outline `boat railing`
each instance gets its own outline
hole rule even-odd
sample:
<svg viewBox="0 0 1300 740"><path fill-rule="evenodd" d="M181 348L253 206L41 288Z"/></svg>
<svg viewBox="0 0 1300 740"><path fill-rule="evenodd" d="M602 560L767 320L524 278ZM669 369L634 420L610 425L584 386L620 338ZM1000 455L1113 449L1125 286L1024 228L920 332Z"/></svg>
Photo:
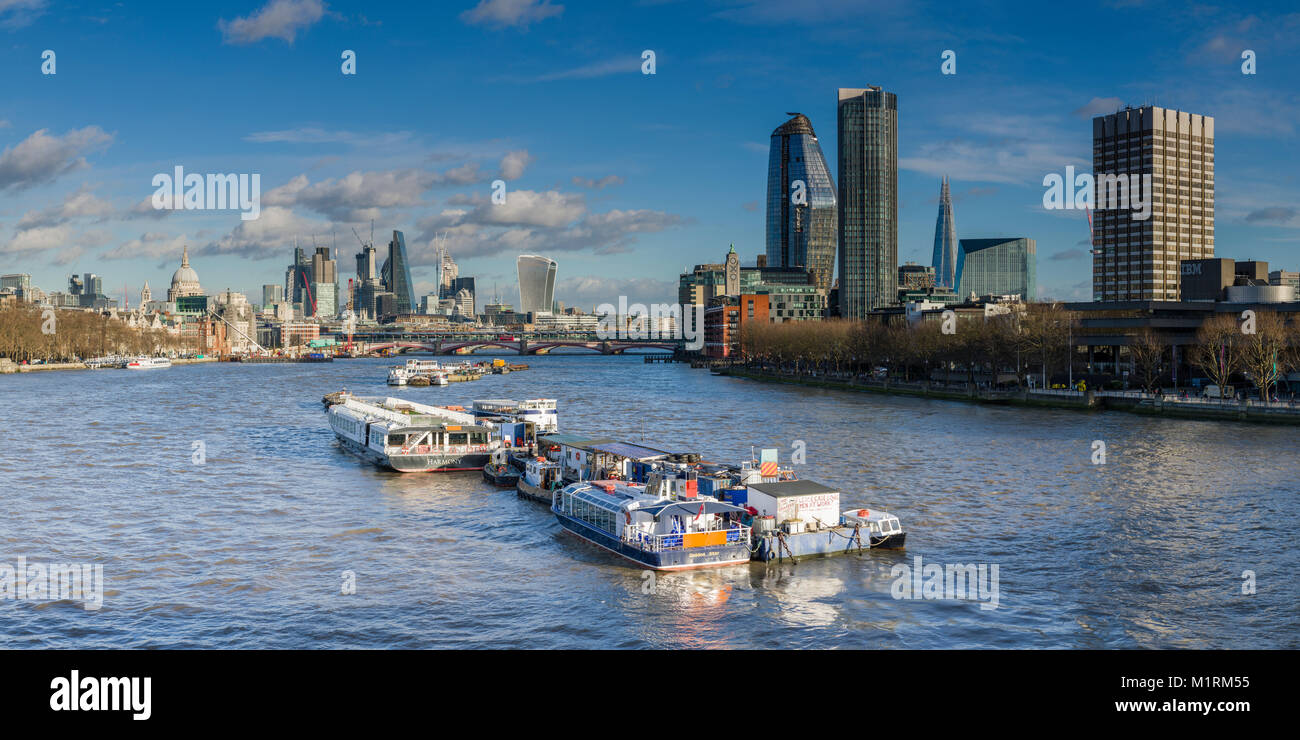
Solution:
<svg viewBox="0 0 1300 740"><path fill-rule="evenodd" d="M692 547L743 544L750 545L750 528L738 524L707 530L661 534L646 533L636 525L625 525L622 538L625 542L648 552L661 552L686 549ZM714 535L714 537L691 537L694 535ZM703 539L707 542L694 543L695 539ZM718 533L724 537L718 538Z"/></svg>
<svg viewBox="0 0 1300 740"><path fill-rule="evenodd" d="M453 453L464 454L470 453L491 452L494 448L488 444L477 444L475 445L419 445L400 448L397 454L422 454Z"/></svg>

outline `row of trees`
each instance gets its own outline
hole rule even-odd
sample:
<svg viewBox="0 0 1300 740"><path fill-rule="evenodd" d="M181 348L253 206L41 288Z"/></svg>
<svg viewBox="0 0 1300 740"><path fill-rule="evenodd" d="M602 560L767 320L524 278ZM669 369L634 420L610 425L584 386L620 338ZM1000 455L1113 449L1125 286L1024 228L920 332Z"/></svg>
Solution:
<svg viewBox="0 0 1300 740"><path fill-rule="evenodd" d="M930 378L937 369L959 370L973 383L977 374L988 373L993 379L1012 374L1022 387L1031 373L1048 379L1068 369L1070 345L1087 343L1085 336L1070 337L1075 316L1056 303L1026 304L1025 310L997 316L957 318L955 322L925 321L915 325L885 325L879 322L845 321L768 323L752 322L741 325L740 350L745 361L759 366L790 369L798 373L811 372L870 373L880 366L905 379ZM1234 377L1245 376L1258 386L1265 401L1272 397L1272 388L1291 371L1300 369L1300 322L1290 322L1274 312L1253 312L1245 317L1224 313L1206 321L1198 331L1195 343L1183 349L1185 360L1224 392ZM1143 328L1127 347L1134 380L1153 394L1171 374L1174 358L1171 346L1156 332Z"/></svg>
<svg viewBox="0 0 1300 740"><path fill-rule="evenodd" d="M1272 388L1291 371L1300 368L1300 322L1288 322L1275 312L1248 312L1245 317L1228 314L1215 316L1200 327L1190 359L1210 380L1219 386L1221 398L1226 392L1226 387L1235 374L1243 373L1260 389L1261 399L1268 402L1272 396Z"/></svg>
<svg viewBox="0 0 1300 740"><path fill-rule="evenodd" d="M125 323L94 312L45 309L21 304L0 307L0 356L20 363L41 360L47 362L70 361L115 354L138 355L181 350L183 342L180 337L163 330L132 328Z"/></svg>
<svg viewBox="0 0 1300 740"><path fill-rule="evenodd" d="M914 377L929 378L935 369L961 370L972 383L977 373L1012 373L1023 386L1032 370L1049 376L1067 367L1071 315L1058 304L1045 303L1027 305L1024 311L994 316L954 316L950 322L924 321L917 325L888 325L871 321L790 322L775 324L752 322L742 325L739 348L745 359L761 366L787 367L799 372L815 371L864 373L882 367L909 380Z"/></svg>

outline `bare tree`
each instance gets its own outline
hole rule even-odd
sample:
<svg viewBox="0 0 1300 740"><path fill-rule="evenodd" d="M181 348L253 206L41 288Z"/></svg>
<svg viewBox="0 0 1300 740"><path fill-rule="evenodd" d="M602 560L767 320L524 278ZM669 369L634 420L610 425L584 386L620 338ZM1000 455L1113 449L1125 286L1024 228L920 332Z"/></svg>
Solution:
<svg viewBox="0 0 1300 740"><path fill-rule="evenodd" d="M1154 331L1148 327L1144 327L1137 333L1129 347L1130 355L1133 360L1136 375L1140 380L1144 389L1149 393L1154 394L1159 384L1165 353L1168 347L1167 343Z"/></svg>
<svg viewBox="0 0 1300 740"><path fill-rule="evenodd" d="M1197 342L1192 351L1191 361L1218 386L1221 399L1226 397L1226 387L1231 376L1240 369L1242 362L1242 334L1235 317L1228 314L1219 314L1204 322L1197 333Z"/></svg>

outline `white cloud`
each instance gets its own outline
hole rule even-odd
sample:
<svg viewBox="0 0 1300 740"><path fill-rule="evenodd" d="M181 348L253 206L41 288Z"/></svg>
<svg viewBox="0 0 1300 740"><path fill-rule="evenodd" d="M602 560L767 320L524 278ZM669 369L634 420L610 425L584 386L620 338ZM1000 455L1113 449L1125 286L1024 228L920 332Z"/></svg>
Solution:
<svg viewBox="0 0 1300 740"><path fill-rule="evenodd" d="M43 13L46 6L46 0L0 0L0 26L13 29L19 28L29 25L37 17Z"/></svg>
<svg viewBox="0 0 1300 740"><path fill-rule="evenodd" d="M240 221L230 233L195 250L196 254L219 256L224 255L235 255L256 259L279 256L298 239L300 244L311 244L311 236L328 234L335 229L335 224L309 220L298 215L288 208L277 206L266 206L265 202L259 219Z"/></svg>
<svg viewBox="0 0 1300 740"><path fill-rule="evenodd" d="M564 5L553 5L547 0L481 0L474 8L462 12L459 17L464 22L471 25L484 25L496 28L515 27L525 28L532 23L560 15L564 9Z"/></svg>
<svg viewBox="0 0 1300 740"><path fill-rule="evenodd" d="M1093 97L1089 102L1073 111L1074 116L1086 119L1090 119L1096 116L1114 113L1123 107L1123 103L1121 99L1117 97L1109 97L1105 98Z"/></svg>
<svg viewBox="0 0 1300 740"><path fill-rule="evenodd" d="M183 248L189 243L186 234L172 234L161 232L146 232L135 238L122 243L113 249L99 255L100 259L110 260L144 258L163 260L181 255Z"/></svg>
<svg viewBox="0 0 1300 740"><path fill-rule="evenodd" d="M516 180L522 176L526 168L534 159L527 150L509 152L503 157L500 163L500 176L506 180Z"/></svg>
<svg viewBox="0 0 1300 740"><path fill-rule="evenodd" d="M19 221L16 228L20 231L38 227L62 224L73 218L96 218L103 220L115 211L110 203L95 196L90 187L83 184L80 188L66 195L62 203L41 211L28 211Z"/></svg>
<svg viewBox="0 0 1300 740"><path fill-rule="evenodd" d="M47 129L40 129L15 146L6 148L0 155L0 190L20 190L51 182L63 175L89 166L84 155L89 152L104 147L114 138L97 126L89 126L81 129L72 130L62 136L50 135Z"/></svg>
<svg viewBox="0 0 1300 740"><path fill-rule="evenodd" d="M625 181L623 177L615 175L609 175L599 179L583 178L575 175L572 179L573 184L579 186L598 190L610 187L622 185Z"/></svg>
<svg viewBox="0 0 1300 740"><path fill-rule="evenodd" d="M267 38L278 38L292 44L298 32L318 22L324 16L324 6L321 0L273 0L247 17L238 17L230 21L222 19L217 22L227 44L251 44Z"/></svg>

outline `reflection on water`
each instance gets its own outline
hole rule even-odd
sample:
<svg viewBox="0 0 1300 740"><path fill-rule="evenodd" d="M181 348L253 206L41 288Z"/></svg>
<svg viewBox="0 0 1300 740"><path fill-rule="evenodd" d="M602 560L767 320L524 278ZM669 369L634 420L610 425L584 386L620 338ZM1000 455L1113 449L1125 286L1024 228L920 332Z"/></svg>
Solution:
<svg viewBox="0 0 1300 740"><path fill-rule="evenodd" d="M0 487L8 493L0 537L0 564L18 559L103 563L106 577L104 605L98 613L49 602L0 600L0 646L53 647L1022 647L1299 647L1295 548L1300 472L1293 429L990 407L761 384L628 357L554 356L528 358L533 370L442 387L388 390L382 360L341 361L325 365L187 365L144 375L115 371L47 373L0 377L0 397L11 423L0 425ZM796 440L806 444L807 464L800 473L843 491L846 504L888 509L909 529L908 550L657 575L650 589L644 573L561 531L544 507L487 485L475 474L401 476L378 470L337 448L321 410L321 395L339 389L464 404L476 397L558 397L564 430L700 450L708 460L742 460L753 447L776 446L786 461ZM895 600L889 567L917 555L932 563L998 563L1001 572L999 609L984 612L975 601ZM1241 594L1242 571L1257 573L1258 594ZM1107 444L1107 465L1091 465L1091 443ZM356 594L341 594L344 570L356 574ZM194 441L205 443L206 465L191 461Z"/></svg>

